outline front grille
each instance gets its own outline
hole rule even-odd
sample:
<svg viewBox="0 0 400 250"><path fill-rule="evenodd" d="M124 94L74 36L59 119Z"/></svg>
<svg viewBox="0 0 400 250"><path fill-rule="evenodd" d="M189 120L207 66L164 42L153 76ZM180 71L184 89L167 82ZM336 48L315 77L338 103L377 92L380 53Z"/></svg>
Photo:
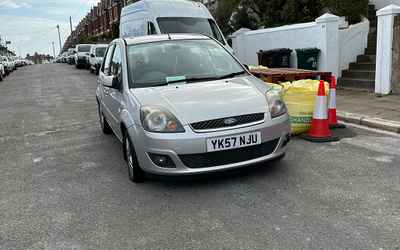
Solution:
<svg viewBox="0 0 400 250"><path fill-rule="evenodd" d="M279 138L274 140L258 145L242 148L215 152L196 154L179 155L182 162L189 168L205 168L225 165L237 163L246 161L266 156L272 154L278 145L279 141Z"/></svg>
<svg viewBox="0 0 400 250"><path fill-rule="evenodd" d="M220 128L231 127L255 122L264 120L264 113L254 113L256 114L251 114L232 117L229 117L211 120L198 122L196 123L192 123L191 126L194 130L201 130L216 129ZM226 124L224 120L231 119L233 118L237 121L231 124Z"/></svg>

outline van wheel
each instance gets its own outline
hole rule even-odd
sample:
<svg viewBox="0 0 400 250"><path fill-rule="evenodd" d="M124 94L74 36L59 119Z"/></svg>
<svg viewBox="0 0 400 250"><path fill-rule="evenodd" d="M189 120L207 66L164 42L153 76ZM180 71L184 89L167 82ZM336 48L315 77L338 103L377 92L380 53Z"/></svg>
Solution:
<svg viewBox="0 0 400 250"><path fill-rule="evenodd" d="M125 131L124 135L123 152L124 152L127 163L128 171L129 178L131 182L138 183L143 182L145 179L145 175L144 171L140 168L134 148L130 138L129 137Z"/></svg>
<svg viewBox="0 0 400 250"><path fill-rule="evenodd" d="M99 103L98 105L99 121L100 121L101 129L104 134L111 134L112 132L112 131L106 119L105 118L103 113L101 111Z"/></svg>

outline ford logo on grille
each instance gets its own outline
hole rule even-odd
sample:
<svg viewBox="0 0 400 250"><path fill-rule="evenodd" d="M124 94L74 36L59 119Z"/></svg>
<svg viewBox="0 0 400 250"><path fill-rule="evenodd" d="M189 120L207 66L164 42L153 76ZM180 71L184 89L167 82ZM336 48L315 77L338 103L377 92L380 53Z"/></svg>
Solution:
<svg viewBox="0 0 400 250"><path fill-rule="evenodd" d="M224 124L229 126L230 124L230 126L233 125L237 124L238 120L234 118L229 118L224 120Z"/></svg>

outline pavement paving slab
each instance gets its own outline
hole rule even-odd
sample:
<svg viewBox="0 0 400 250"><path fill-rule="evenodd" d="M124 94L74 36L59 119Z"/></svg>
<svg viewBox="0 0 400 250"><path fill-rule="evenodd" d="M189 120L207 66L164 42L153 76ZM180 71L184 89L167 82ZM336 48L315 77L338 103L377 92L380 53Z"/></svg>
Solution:
<svg viewBox="0 0 400 250"><path fill-rule="evenodd" d="M373 93L347 89L339 89L337 92L337 102L338 118L343 121L392 132L396 133L400 133L400 95L377 96Z"/></svg>

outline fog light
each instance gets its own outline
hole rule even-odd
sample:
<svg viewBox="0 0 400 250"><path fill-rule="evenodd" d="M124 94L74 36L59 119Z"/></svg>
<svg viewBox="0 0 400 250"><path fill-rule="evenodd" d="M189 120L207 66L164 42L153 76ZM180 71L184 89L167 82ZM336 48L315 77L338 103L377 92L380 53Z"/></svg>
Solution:
<svg viewBox="0 0 400 250"><path fill-rule="evenodd" d="M174 168L176 167L174 163L170 157L166 155L162 155L158 154L149 153L150 158L154 164L160 167L165 168Z"/></svg>

